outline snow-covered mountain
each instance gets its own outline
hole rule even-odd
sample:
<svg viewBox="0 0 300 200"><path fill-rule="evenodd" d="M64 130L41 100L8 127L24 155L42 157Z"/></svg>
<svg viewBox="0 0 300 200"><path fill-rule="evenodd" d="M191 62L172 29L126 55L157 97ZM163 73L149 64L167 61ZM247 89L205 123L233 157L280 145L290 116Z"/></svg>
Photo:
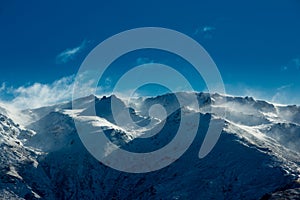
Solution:
<svg viewBox="0 0 300 200"><path fill-rule="evenodd" d="M0 109L0 199L262 199L276 199L290 197L299 198L300 152L300 107L296 106L275 105L264 101L256 100L250 97L235 97L216 94L182 92L175 94L167 94L155 97L139 98L128 103L115 96L101 97L90 96L76 100L82 109L72 110L72 102L36 109L21 111L22 116L26 116L26 123L19 125L6 115L5 109ZM173 138L180 123L181 114L190 117L200 114L199 127L196 137L190 147L180 158L170 165L162 169L147 173L127 173L115 170L102 164L89 153L81 142L74 123L76 120L102 130L113 143L126 150L136 152L147 152L159 149L170 142ZM224 126L220 137L216 145L210 153L202 159L198 158L199 148L203 142L209 123L220 119L224 120ZM115 122L110 105L112 101L118 106L120 120L125 122L125 113L129 111L129 116L141 127L133 129L125 123L119 124ZM155 110L150 112L152 106L158 104L165 108L165 113ZM96 117L89 115L91 109L90 102L95 102ZM161 130L158 134L142 138L140 137L156 129ZM196 95L199 106L190 101L191 95ZM181 103L175 97L180 97Z"/></svg>

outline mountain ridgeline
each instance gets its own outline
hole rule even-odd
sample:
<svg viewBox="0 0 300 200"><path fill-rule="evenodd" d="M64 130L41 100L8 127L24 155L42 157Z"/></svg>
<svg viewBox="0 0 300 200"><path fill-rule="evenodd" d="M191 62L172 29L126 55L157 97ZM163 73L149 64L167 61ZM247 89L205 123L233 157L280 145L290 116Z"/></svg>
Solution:
<svg viewBox="0 0 300 200"><path fill-rule="evenodd" d="M81 109L72 109L72 102L35 109L24 110L19 112L30 119L30 123L18 124L14 121L14 117L8 115L5 108L0 108L0 199L156 199L277 199L291 197L297 199L300 195L299 185L300 165L300 107L296 106L277 105L247 97L236 97L217 94L180 92L175 94L166 94L155 97L143 97L127 101L121 99L116 96L102 97L90 96L75 100ZM158 170L146 173L129 173L116 170L104 165L92 156L82 143L76 128L75 121L79 119L84 123L94 126L102 130L105 135L109 140L120 148L130 152L141 153L154 151L162 148L173 140L179 127L183 116L193 117L197 115L201 116L197 126L197 133L192 143L186 152L177 160L168 166ZM200 160L198 154L211 121L222 119L224 124L220 137L211 152ZM126 123L129 117L139 128L134 129ZM114 113L111 107L113 101L119 113ZM152 109L158 105L162 106L164 110ZM190 101L192 97L196 97L197 103ZM149 134L154 130L160 130L154 135ZM96 115L90 115L94 109Z"/></svg>

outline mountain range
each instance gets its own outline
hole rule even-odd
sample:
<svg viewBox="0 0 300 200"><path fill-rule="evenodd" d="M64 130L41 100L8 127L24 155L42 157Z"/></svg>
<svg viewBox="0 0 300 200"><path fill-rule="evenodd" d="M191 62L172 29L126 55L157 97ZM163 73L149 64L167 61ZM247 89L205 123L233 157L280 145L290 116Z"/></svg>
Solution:
<svg viewBox="0 0 300 200"><path fill-rule="evenodd" d="M175 199L300 199L300 107L295 105L280 105L254 99L250 97L239 97L217 94L180 92L175 94L166 94L154 97L141 97L130 100L120 98L114 95L99 97L92 95L74 100L83 109L73 109L74 102L68 102L36 109L30 109L14 112L4 107L0 109L0 199ZM139 153L157 150L170 143L174 137L184 115L192 118L197 115L201 116L196 124L198 128L194 140L181 157L162 169L144 173L133 173L119 171L103 164L90 154L82 142L76 126L76 121L101 130L109 140L122 149ZM205 157L199 159L199 149L203 143L209 126L214 126L212 122L222 120L223 124L221 133L215 146ZM140 127L134 129L127 124L126 115ZM112 101L117 107L118 120L114 115L111 105ZM190 101L192 97L196 97L197 105ZM151 135L152 130L160 130L158 134ZM95 111L95 115L91 115L91 109ZM183 101L178 101L177 96Z"/></svg>

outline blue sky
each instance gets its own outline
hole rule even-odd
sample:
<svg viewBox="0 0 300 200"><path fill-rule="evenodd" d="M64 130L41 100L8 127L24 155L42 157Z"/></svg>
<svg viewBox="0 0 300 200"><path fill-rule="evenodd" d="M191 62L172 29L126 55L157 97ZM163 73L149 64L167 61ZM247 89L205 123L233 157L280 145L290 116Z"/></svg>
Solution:
<svg viewBox="0 0 300 200"><path fill-rule="evenodd" d="M50 0L40 1L34 0L24 1L2 0L0 4L0 65L1 69L0 78L0 99L5 100L15 97L31 99L33 95L39 95L35 98L52 99L49 103L54 103L57 99L44 93L62 92L64 87L68 88L72 78L89 52L102 41L115 34L132 28L152 26L170 28L181 32L191 37L197 41L207 50L218 66L229 94L253 96L280 103L300 104L300 11L300 4L299 0L265 1L229 1L160 1L156 0L152 1L62 1ZM154 54L145 53L138 59L153 60L160 62L164 59L154 59ZM118 74L123 69L117 66L114 73ZM129 64L136 60L129 59Z"/></svg>

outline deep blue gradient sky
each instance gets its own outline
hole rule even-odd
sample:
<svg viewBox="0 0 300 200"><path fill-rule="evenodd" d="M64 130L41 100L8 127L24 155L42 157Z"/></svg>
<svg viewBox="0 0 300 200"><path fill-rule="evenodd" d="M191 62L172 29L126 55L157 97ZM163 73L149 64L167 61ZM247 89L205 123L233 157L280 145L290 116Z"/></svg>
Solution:
<svg viewBox="0 0 300 200"><path fill-rule="evenodd" d="M218 66L226 86L228 93L242 95L252 95L282 103L300 104L300 0L246 1L234 0L230 1L160 1L156 0L150 1L63 1L53 0L45 1L31 0L25 1L1 0L0 5L0 84L5 83L6 87L17 88L24 85L39 83L48 84L62 78L76 73L85 57L97 44L116 33L133 28L150 26L170 28L181 32L195 39L207 50ZM81 46L80 50L70 58L65 60L57 55L68 50Z"/></svg>

